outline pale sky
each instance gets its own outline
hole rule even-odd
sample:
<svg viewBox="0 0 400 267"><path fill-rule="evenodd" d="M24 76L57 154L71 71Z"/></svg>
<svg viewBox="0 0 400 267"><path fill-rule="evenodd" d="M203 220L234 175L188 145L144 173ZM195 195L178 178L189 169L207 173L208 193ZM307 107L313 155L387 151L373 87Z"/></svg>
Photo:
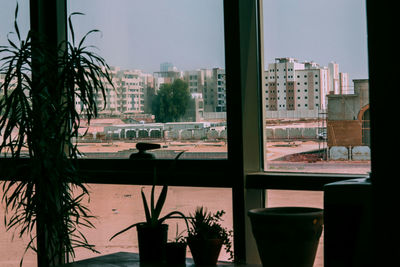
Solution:
<svg viewBox="0 0 400 267"><path fill-rule="evenodd" d="M141 69L146 72L158 71L161 62L172 62L179 70L189 70L201 68L224 67L223 0L68 0L68 12L81 12L87 15L74 18L75 30L79 36L92 29L98 29L103 33L94 35L88 40L88 44L95 44L99 49L98 53L104 57L110 65L131 68ZM331 61L339 62L340 71L349 73L351 79L368 78L366 21L364 0L264 0L264 44L265 64L272 63L276 57L294 57L301 61L314 61L325 67ZM0 0L0 44L4 44L6 34L13 29L14 0ZM28 0L20 0L20 29L28 29Z"/></svg>

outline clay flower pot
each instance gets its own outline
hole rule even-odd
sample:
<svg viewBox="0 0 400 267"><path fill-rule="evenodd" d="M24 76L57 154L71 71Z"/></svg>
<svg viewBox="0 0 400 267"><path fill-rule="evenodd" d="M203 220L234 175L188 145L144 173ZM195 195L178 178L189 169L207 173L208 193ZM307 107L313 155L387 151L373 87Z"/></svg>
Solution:
<svg viewBox="0 0 400 267"><path fill-rule="evenodd" d="M150 227L144 224L142 225L138 225L137 228L138 237L139 253L140 262L161 262L165 261L166 248L168 228L168 225L164 224L160 225L157 227Z"/></svg>
<svg viewBox="0 0 400 267"><path fill-rule="evenodd" d="M259 253L263 266L289 266L312 267L313 265L317 249L323 226L323 209L300 207L278 207L276 208L269 208L253 209L248 212L251 221L253 234L256 240Z"/></svg>
<svg viewBox="0 0 400 267"><path fill-rule="evenodd" d="M190 250L192 254L195 265L216 265L221 248L223 243L223 239L202 239L188 238L188 243Z"/></svg>

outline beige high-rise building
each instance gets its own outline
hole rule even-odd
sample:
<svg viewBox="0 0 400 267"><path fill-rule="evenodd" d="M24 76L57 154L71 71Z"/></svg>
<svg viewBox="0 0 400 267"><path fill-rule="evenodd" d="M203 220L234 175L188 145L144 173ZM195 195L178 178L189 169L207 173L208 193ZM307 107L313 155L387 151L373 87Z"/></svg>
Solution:
<svg viewBox="0 0 400 267"><path fill-rule="evenodd" d="M340 92L341 88L347 88L348 78L347 74L339 74L338 69L338 64L330 63L329 67L324 67L314 62L300 62L296 59L292 58L276 58L274 63L268 64L268 68L264 73L264 100L267 118L318 118L319 114L324 113L327 108L327 95L332 94L336 91Z"/></svg>
<svg viewBox="0 0 400 267"><path fill-rule="evenodd" d="M97 102L99 110L99 114L104 116L121 115L126 115L140 113L145 113L146 97L146 92L149 87L154 86L154 80L152 75L143 73L141 70L122 70L117 67L111 67L110 71L114 88L110 84L106 84L105 101L100 91L97 97ZM76 102L77 109L83 108L78 99Z"/></svg>

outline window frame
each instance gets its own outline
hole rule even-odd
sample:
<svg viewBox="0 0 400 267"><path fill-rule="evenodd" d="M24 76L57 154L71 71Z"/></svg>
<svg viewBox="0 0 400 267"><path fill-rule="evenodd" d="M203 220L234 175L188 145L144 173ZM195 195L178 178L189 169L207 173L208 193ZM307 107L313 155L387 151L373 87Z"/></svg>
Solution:
<svg viewBox="0 0 400 267"><path fill-rule="evenodd" d="M365 176L345 175L280 173L263 172L263 148L266 142L263 136L262 114L265 110L260 93L262 89L262 58L262 13L262 0L224 0L224 16L226 72L227 94L228 156L227 160L178 160L179 172L173 180L167 174L161 175L175 186L227 187L232 189L232 201L234 216L235 262L252 262L256 256L250 253L254 245L250 237L246 211L250 206L263 206L265 189L321 190L324 183ZM156 160L146 163L146 167L143 171L143 163L138 166L131 161L122 159L115 160L105 159L79 159L79 169L89 183L143 185L151 185L151 167L167 165L170 160ZM388 9L370 0L366 0L367 5L369 70L370 88L385 85L390 88L394 75L388 80L387 71L378 70L384 58L389 58L390 49L380 49L383 43L397 44L394 35L382 36L381 29L390 17L386 15L384 20L378 15L386 13ZM44 0L30 0L31 27L46 31L53 32L52 37L59 39L66 34L66 0L55 1L51 4ZM386 104L388 100L393 101L397 98L389 99L370 89L371 111L370 115L371 141L371 166L373 182L387 191L388 187L383 184L390 181L386 178L375 178L383 171L379 166L378 157L386 155L386 150L374 144L379 144L379 134L385 126L383 121L376 118L378 102ZM2 158L0 162L1 180L7 179L7 170L18 165L24 165L30 159L13 160ZM258 67L258 71L251 76L248 71ZM258 85L252 90L247 90L252 83ZM57 21L57 23L45 23L45 21ZM249 60L249 55L254 57ZM30 170L25 170L27 175ZM24 173L20 176L24 179Z"/></svg>

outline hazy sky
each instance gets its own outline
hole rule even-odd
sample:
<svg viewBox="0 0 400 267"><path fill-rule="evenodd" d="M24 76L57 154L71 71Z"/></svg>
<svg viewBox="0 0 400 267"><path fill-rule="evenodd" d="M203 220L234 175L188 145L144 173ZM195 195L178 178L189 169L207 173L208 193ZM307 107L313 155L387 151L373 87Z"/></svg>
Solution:
<svg viewBox="0 0 400 267"><path fill-rule="evenodd" d="M171 62L180 70L203 68L224 67L223 4L223 0L68 0L68 12L81 12L87 15L74 18L76 35L81 36L90 29L100 29L102 34L93 35L88 41L100 48L99 52L109 64L126 68L136 68L149 72L158 71L161 62ZM303 61L314 61L325 67L331 60L339 63L340 71L349 73L351 78L368 78L365 6L364 0L264 0L264 45L265 63L272 63L276 57L293 57ZM0 0L0 44L4 43L6 33L12 30L15 0ZM20 0L20 20L21 28L27 28L28 0Z"/></svg>
<svg viewBox="0 0 400 267"><path fill-rule="evenodd" d="M351 79L368 78L368 71L366 21L365 0L264 0L264 46L265 62L274 62L274 58L279 57L293 57L303 61L314 61L326 67L330 61L334 61L339 64L340 71L349 73Z"/></svg>

